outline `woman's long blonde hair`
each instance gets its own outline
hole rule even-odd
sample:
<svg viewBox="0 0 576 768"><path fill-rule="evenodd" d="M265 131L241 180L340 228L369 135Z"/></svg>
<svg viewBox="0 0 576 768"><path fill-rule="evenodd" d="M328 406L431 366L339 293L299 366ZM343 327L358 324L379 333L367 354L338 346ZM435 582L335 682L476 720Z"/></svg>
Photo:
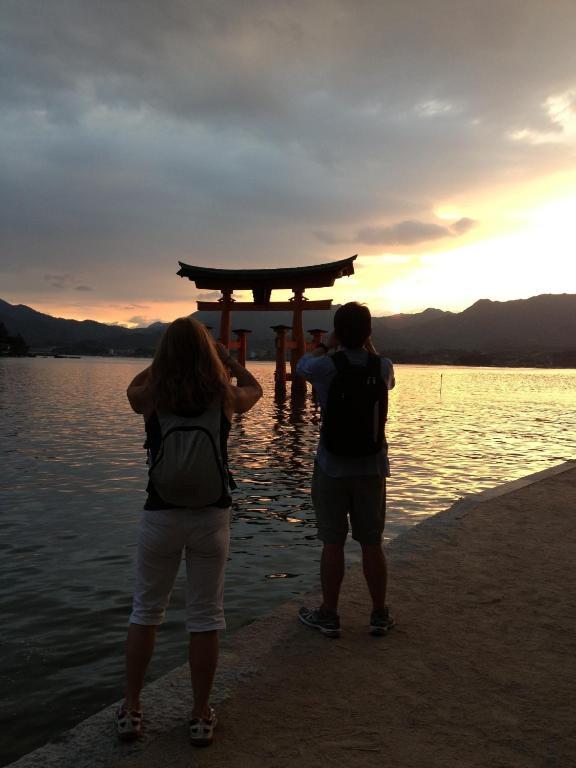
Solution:
<svg viewBox="0 0 576 768"><path fill-rule="evenodd" d="M165 331L161 339L152 364L150 382L155 407L163 410L178 411L192 407L205 408L219 399L224 405L229 397L229 384L226 372L217 352L214 342L204 326L192 318L184 317L172 322Z"/></svg>

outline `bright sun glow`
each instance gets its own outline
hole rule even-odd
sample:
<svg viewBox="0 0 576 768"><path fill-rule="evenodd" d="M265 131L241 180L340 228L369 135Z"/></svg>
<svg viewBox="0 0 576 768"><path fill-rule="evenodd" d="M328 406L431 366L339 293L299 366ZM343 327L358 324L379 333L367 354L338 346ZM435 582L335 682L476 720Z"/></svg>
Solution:
<svg viewBox="0 0 576 768"><path fill-rule="evenodd" d="M502 202L494 226L486 222L484 236L463 245L452 242L449 250L438 248L423 249L411 256L391 254L362 258L359 272L365 292L365 299L375 312L414 312L430 306L459 311L482 298L505 301L545 293L576 292L576 232L573 225L576 214L576 196L573 185L561 198L536 201L534 190L527 190L526 200L510 199ZM447 220L458 217L461 211L454 206L435 210ZM338 299L346 287L342 282L338 287ZM489 215L490 209L483 211L483 218Z"/></svg>
<svg viewBox="0 0 576 768"><path fill-rule="evenodd" d="M463 218L463 214L461 210L457 207L449 205L442 205L434 209L434 213L436 217L442 220L451 222Z"/></svg>
<svg viewBox="0 0 576 768"><path fill-rule="evenodd" d="M356 300L367 303L375 314L421 311L431 306L446 310L461 311L479 299L506 300L524 298L543 293L576 293L576 173L544 178L519 190L516 186L500 190L498 196L489 190L474 199L466 198L437 206L432 213L448 226L466 215L479 223L463 236L454 236L415 246L377 253L359 253L354 276L338 280L332 288L308 290L306 295L311 299L331 297L336 304ZM175 281L173 299L155 300L146 295L136 300L146 307L139 309L95 302L82 305L49 304L41 301L32 303L36 308L54 315L78 319L92 318L101 322L116 322L130 327L149 324L159 319L166 321L195 312L197 293L192 284ZM273 300L287 300L291 294L286 290L273 293ZM172 291L171 277L167 276L165 295ZM333 258L345 258L350 253L335 253Z"/></svg>

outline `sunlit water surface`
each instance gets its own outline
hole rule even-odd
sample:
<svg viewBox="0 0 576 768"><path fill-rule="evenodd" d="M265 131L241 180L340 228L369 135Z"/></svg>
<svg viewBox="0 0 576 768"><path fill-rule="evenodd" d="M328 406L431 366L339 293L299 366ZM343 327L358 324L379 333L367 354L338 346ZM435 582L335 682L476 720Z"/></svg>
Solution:
<svg viewBox="0 0 576 768"><path fill-rule="evenodd" d="M131 599L131 571L146 474L142 420L130 411L124 394L127 383L143 365L142 360L84 359L0 359L0 604L2 624L0 647L0 728L4 736L0 763L10 761L120 697L123 668L122 648ZM452 504L457 498L574 458L573 438L576 426L576 371L397 366L397 388L391 395L388 435L393 477L389 480L387 539ZM318 555L309 491L319 414L310 394L304 402L273 402L273 364L253 364L267 394L249 414L235 418L230 443L231 464L237 480L226 601L229 630L234 630L287 599L303 594L317 583ZM150 676L157 676L186 660L182 582L175 589L167 620L159 636ZM350 560L357 556L356 544L349 544Z"/></svg>

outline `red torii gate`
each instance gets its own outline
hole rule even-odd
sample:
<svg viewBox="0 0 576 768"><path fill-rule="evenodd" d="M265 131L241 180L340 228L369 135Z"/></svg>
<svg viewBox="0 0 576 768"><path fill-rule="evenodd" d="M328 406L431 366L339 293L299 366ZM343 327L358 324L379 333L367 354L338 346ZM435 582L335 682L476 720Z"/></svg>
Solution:
<svg viewBox="0 0 576 768"><path fill-rule="evenodd" d="M276 389L284 392L286 381L292 381L293 390L305 388L305 382L295 375L296 364L307 348L303 326L303 311L330 309L332 299L309 300L303 296L306 289L332 286L337 278L354 274L355 255L344 260L311 266L270 269L222 269L193 266L180 262L180 268L177 274L194 282L198 289L219 290L223 296L217 301L197 301L198 311L216 311L221 313L219 340L229 349L238 349L240 363L245 364L248 329L239 328L234 331L237 337L236 341L231 341L231 313L251 311L288 311L292 313L292 326L273 326L276 333ZM287 301L270 301L272 290L289 289L294 295ZM234 290L251 290L254 302L237 302L233 297ZM313 335L312 348L318 344L322 333L321 329L314 329L309 332ZM291 373L287 374L285 368L285 350L290 350ZM292 331L290 340L285 337L288 330Z"/></svg>

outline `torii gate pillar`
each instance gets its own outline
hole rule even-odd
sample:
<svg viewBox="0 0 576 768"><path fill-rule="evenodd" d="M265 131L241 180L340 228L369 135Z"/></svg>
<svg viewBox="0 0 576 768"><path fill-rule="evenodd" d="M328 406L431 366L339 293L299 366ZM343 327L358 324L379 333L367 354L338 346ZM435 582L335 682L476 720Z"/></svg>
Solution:
<svg viewBox="0 0 576 768"><path fill-rule="evenodd" d="M306 381L296 374L296 367L298 361L306 351L306 345L304 337L303 320L303 311L307 300L303 297L304 289L294 289L294 295L291 301L293 305L292 346L290 360L292 388L293 391L306 391Z"/></svg>
<svg viewBox="0 0 576 768"><path fill-rule="evenodd" d="M232 297L233 290L225 289L222 292L222 296L219 301L222 305L220 328L220 342L229 349L231 337L230 335L231 329L231 312L234 301Z"/></svg>
<svg viewBox="0 0 576 768"><path fill-rule="evenodd" d="M247 337L251 332L250 330L241 328L233 331L236 335L237 339L236 343L231 346L238 348L238 362L244 367L246 363L247 351Z"/></svg>
<svg viewBox="0 0 576 768"><path fill-rule="evenodd" d="M275 348L276 352L275 379L275 392L276 396L281 396L285 395L287 378L286 373L286 351L287 347L286 332L292 329L290 326L280 325L270 327L276 334Z"/></svg>

